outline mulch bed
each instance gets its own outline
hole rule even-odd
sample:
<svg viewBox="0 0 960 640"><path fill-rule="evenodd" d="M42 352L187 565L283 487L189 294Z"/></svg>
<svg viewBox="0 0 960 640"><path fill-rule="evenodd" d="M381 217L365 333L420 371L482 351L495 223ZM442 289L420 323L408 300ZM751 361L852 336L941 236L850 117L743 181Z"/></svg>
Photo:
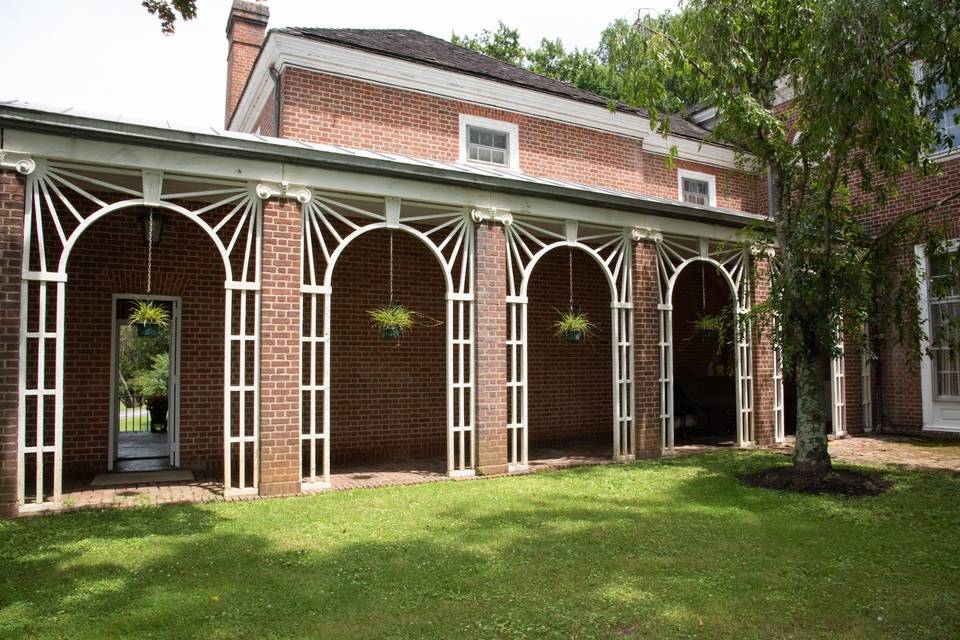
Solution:
<svg viewBox="0 0 960 640"><path fill-rule="evenodd" d="M791 491L807 493L840 495L850 497L876 496L886 492L893 487L892 483L866 474L845 470L833 470L826 475L822 484L817 487L805 489L795 488L793 468L788 466L778 466L754 473L738 476L740 483L746 486L781 491Z"/></svg>

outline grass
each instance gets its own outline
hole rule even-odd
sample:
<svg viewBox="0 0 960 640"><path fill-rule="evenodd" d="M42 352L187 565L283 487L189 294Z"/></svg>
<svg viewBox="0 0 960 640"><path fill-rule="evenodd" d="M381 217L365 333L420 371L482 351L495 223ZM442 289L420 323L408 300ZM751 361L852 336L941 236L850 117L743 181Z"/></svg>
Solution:
<svg viewBox="0 0 960 640"><path fill-rule="evenodd" d="M960 633L960 477L946 473L887 471L896 488L882 497L861 499L782 494L739 486L734 475L785 461L772 454L727 452L661 462L585 468L520 477L354 491L288 499L91 512L0 522L0 638L458 638L957 638Z"/></svg>

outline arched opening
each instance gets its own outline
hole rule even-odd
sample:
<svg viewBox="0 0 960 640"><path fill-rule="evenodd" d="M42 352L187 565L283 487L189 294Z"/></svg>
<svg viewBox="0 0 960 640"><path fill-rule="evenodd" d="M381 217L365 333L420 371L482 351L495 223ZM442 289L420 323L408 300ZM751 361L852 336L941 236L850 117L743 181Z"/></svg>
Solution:
<svg viewBox="0 0 960 640"><path fill-rule="evenodd" d="M611 294L607 276L594 258L581 248L562 246L549 251L535 264L527 282L528 442L530 464L557 459L609 459L612 454L613 407L612 403ZM585 313L592 326L583 342L572 342L557 334L556 323L572 305L573 310Z"/></svg>
<svg viewBox="0 0 960 640"><path fill-rule="evenodd" d="M155 303L171 312L170 323L151 339L138 340L128 321L132 301L147 297L148 250L142 222L149 210L141 205L109 212L99 217L76 239L63 263L69 278L65 294L63 370L63 471L66 488L86 486L91 476L106 472L114 455L118 459L114 471L164 470L174 466L214 477L223 466L223 412L224 260L210 236L197 224L182 215L166 211L162 236L152 249L150 294ZM147 390L151 380L165 374L176 381L176 389L163 380L167 393ZM127 345L133 353L122 353L125 338L132 338ZM155 357L166 356L166 365Z"/></svg>
<svg viewBox="0 0 960 640"><path fill-rule="evenodd" d="M673 426L675 446L694 445L735 446L737 442L736 314L735 299L728 281L712 262L695 260L684 267L676 277L672 290Z"/></svg>
<svg viewBox="0 0 960 640"><path fill-rule="evenodd" d="M419 475L446 472L447 422L447 399L446 278L436 256L420 239L402 229L377 229L358 235L343 249L332 270L330 302L330 459L334 483L363 477L370 472L412 472ZM393 283L393 301L415 312L415 327L404 331L398 340L385 339L368 313L390 303L391 278ZM303 476L308 477L309 444L303 443Z"/></svg>

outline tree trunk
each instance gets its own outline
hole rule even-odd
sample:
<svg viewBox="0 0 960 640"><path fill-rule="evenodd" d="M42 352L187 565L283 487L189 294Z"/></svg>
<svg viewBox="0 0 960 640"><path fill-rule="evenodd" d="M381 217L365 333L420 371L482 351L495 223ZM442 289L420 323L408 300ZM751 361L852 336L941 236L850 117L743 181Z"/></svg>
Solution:
<svg viewBox="0 0 960 640"><path fill-rule="evenodd" d="M822 377L822 361L819 357L807 355L797 359L795 371L798 407L794 462L794 487L801 490L813 489L819 486L824 476L831 468L826 430L824 387Z"/></svg>

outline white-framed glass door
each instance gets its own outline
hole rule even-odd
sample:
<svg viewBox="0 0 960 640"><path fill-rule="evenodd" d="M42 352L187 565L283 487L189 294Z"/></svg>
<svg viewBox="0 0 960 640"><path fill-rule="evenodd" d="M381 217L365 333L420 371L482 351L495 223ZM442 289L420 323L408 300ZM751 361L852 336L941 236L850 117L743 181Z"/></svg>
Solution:
<svg viewBox="0 0 960 640"><path fill-rule="evenodd" d="M950 285L951 267L950 262L933 260L924 254L922 245L916 248L921 270L921 290L920 310L926 337L923 347L925 351L921 369L921 381L923 405L923 430L960 432L960 350L955 348L960 330L960 291ZM958 247L954 241L949 250L956 251Z"/></svg>

